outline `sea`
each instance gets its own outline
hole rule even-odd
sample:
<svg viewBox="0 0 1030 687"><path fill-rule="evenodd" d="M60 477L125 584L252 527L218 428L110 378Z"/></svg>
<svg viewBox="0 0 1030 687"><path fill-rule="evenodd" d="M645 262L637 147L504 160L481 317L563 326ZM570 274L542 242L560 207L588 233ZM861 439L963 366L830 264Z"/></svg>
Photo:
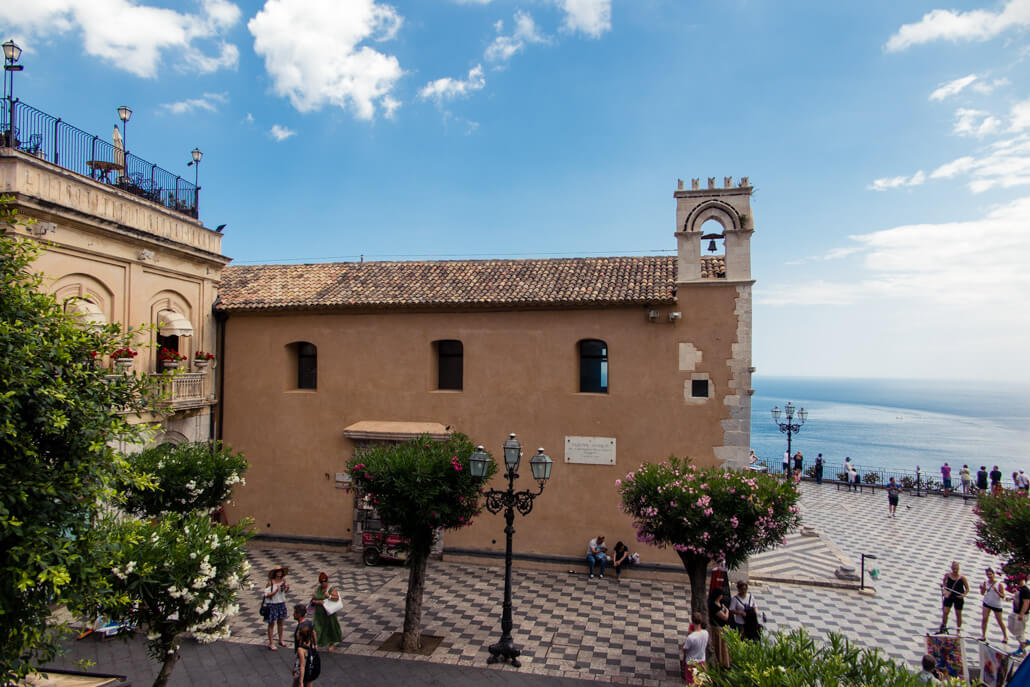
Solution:
<svg viewBox="0 0 1030 687"><path fill-rule="evenodd" d="M999 467L1007 479L1016 469L1030 471L1030 384L1007 384L980 382L760 376L753 376L751 448L777 472L786 447L786 435L780 432L770 413L774 405L783 408L788 401L808 412L807 420L792 440L792 452L801 451L807 468L820 452L829 465L841 464L847 456L856 466L914 471L918 465L923 473L937 474L945 461L956 470L966 463L974 473L982 465Z"/></svg>

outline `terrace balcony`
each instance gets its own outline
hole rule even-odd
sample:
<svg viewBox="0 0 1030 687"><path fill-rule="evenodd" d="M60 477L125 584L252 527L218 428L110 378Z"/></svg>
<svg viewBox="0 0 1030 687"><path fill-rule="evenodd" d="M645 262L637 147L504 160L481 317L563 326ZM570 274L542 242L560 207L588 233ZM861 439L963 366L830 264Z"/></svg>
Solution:
<svg viewBox="0 0 1030 687"><path fill-rule="evenodd" d="M176 213L195 219L199 216L199 186L125 150L106 138L91 134L18 100L0 100L0 155L6 151L15 150L48 162L62 168L162 206Z"/></svg>

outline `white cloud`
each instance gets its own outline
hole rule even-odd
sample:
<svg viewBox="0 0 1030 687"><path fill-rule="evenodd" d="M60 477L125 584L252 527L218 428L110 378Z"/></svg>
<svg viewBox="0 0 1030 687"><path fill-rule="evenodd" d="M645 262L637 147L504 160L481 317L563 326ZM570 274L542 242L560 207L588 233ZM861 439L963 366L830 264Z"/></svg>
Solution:
<svg viewBox="0 0 1030 687"><path fill-rule="evenodd" d="M959 174L966 173L974 167L975 163L975 159L969 156L965 156L940 166L931 173L930 178L934 179L941 178L953 178Z"/></svg>
<svg viewBox="0 0 1030 687"><path fill-rule="evenodd" d="M611 0L557 0L558 4L565 13L562 27L571 32L581 32L593 38L598 38L611 29Z"/></svg>
<svg viewBox="0 0 1030 687"><path fill-rule="evenodd" d="M247 25L254 38L254 52L264 57L266 69L272 79L274 92L288 98L297 111L306 112L330 105L352 110L359 119L374 119L377 104L391 111L397 109L392 92L403 73L397 58L361 44L367 41L384 42L395 37L404 20L393 7L370 0L267 0L263 8Z"/></svg>
<svg viewBox="0 0 1030 687"><path fill-rule="evenodd" d="M956 110L953 131L956 135L965 136L973 136L981 138L988 134L998 132L1001 127L1001 121L987 112L971 109L961 108Z"/></svg>
<svg viewBox="0 0 1030 687"><path fill-rule="evenodd" d="M936 100L940 101L946 98L957 94L978 79L977 74L971 74L943 84L933 91L929 97L931 101Z"/></svg>
<svg viewBox="0 0 1030 687"><path fill-rule="evenodd" d="M505 62L521 51L527 43L544 43L548 39L540 33L531 15L521 11L517 11L514 17L514 32L510 35L503 35L503 22L499 21L495 23L495 29L499 35L494 40L485 51L485 58L492 62Z"/></svg>
<svg viewBox="0 0 1030 687"><path fill-rule="evenodd" d="M113 66L141 77L155 77L163 59L179 59L181 67L203 72L235 67L238 61L238 48L220 39L240 20L240 10L236 5L224 0L201 0L201 14L184 13L125 0L47 0L43 2L0 2L0 24L25 35L29 38L48 39L60 34L76 31L81 34L87 54L101 58ZM219 47L216 56L205 55L204 48L207 40L217 40Z"/></svg>
<svg viewBox="0 0 1030 687"><path fill-rule="evenodd" d="M381 101L384 111L384 116L388 119L394 119L396 111L401 105L401 102L390 96L384 96Z"/></svg>
<svg viewBox="0 0 1030 687"><path fill-rule="evenodd" d="M1026 228L1026 217L1030 216L1030 196L997 208L981 218L968 221L939 224L908 225L850 237L864 254L861 273L857 279L836 282L816 280L756 290L756 302L769 305L840 305L863 302L889 301L941 306L958 321L958 311L968 308L995 314L997 322L1022 321L1024 330L1030 331L1027 314L1014 318L1014 313L1030 313L1023 302L1024 295L1030 287L1030 273L1025 266L1030 263L1030 233Z"/></svg>
<svg viewBox="0 0 1030 687"><path fill-rule="evenodd" d="M252 114L248 112L244 118L244 122L248 124L252 124L256 121L255 120Z"/></svg>
<svg viewBox="0 0 1030 687"><path fill-rule="evenodd" d="M296 132L280 125L274 124L269 131L269 133L277 142L281 142L295 135Z"/></svg>
<svg viewBox="0 0 1030 687"><path fill-rule="evenodd" d="M1000 78L990 82L980 80L972 84L970 88L975 91L981 94L988 94L999 88L1009 85L1010 81L1006 78Z"/></svg>
<svg viewBox="0 0 1030 687"><path fill-rule="evenodd" d="M485 88L485 79L482 66L478 65L469 70L467 79L463 80L446 77L429 82L419 92L419 97L426 99L435 99L438 103L464 96L471 92Z"/></svg>
<svg viewBox="0 0 1030 687"><path fill-rule="evenodd" d="M867 190L884 191L896 188L921 185L926 181L926 174L921 170L910 176L900 176L876 179L871 184L867 186Z"/></svg>
<svg viewBox="0 0 1030 687"><path fill-rule="evenodd" d="M999 13L981 9L964 12L936 9L924 15L920 21L916 23L903 25L888 41L885 48L889 52L904 50L912 46L939 40L960 41L981 41L988 40L1011 28L1030 26L1030 0L1009 0Z"/></svg>
<svg viewBox="0 0 1030 687"><path fill-rule="evenodd" d="M196 110L204 110L216 113L218 104L225 104L229 102L229 98L226 92L220 93L204 93L202 97L183 100L175 102L162 104L160 107L164 110L172 114L183 114L192 112Z"/></svg>
<svg viewBox="0 0 1030 687"><path fill-rule="evenodd" d="M1017 132L1030 128L1030 98L1029 98L1014 105L1010 113L1010 130Z"/></svg>

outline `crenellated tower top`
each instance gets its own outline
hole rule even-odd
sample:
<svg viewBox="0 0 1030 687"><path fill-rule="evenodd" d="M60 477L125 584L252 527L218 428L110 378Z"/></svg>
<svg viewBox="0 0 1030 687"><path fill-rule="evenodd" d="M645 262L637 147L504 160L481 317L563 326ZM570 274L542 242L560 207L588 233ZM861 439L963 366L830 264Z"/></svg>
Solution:
<svg viewBox="0 0 1030 687"><path fill-rule="evenodd" d="M733 177L724 177L722 187L716 186L716 177L708 177L706 188L701 188L700 178L691 179L691 189L685 189L683 180L679 180L674 195L677 201L675 233L678 251L678 283L683 284L711 280L702 276L701 262L703 237L709 246L715 246L717 241L724 241L725 279L729 281L750 281L750 238L754 231L754 221L751 213L750 198L753 191L749 177L741 177L735 185ZM712 220L721 227L721 231L704 233L701 226Z"/></svg>

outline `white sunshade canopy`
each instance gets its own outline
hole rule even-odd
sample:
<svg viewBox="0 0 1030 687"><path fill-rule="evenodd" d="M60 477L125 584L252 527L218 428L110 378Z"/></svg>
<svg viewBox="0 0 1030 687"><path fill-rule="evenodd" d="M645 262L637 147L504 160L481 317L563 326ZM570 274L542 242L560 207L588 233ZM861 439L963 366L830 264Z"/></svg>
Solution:
<svg viewBox="0 0 1030 687"><path fill-rule="evenodd" d="M77 318L78 322L84 326L88 326L99 327L107 323L107 318L97 304L83 298L70 299L65 307L66 313Z"/></svg>
<svg viewBox="0 0 1030 687"><path fill-rule="evenodd" d="M158 333L164 336L193 336L193 327L189 320L183 315L177 312L170 310L163 310L158 313Z"/></svg>

